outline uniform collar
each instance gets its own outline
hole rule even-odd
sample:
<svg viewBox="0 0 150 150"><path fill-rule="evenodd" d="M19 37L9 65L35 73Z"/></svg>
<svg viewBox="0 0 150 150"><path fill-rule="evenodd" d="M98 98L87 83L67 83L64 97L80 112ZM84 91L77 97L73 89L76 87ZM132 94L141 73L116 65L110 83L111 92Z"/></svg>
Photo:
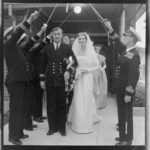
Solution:
<svg viewBox="0 0 150 150"><path fill-rule="evenodd" d="M128 52L133 49L137 47L133 46L131 47L126 49L126 52Z"/></svg>

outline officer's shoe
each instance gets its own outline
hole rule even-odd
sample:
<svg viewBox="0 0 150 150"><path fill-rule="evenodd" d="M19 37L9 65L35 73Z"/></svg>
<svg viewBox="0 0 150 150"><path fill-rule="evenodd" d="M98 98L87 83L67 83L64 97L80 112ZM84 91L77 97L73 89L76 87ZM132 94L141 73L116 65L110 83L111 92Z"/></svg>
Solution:
<svg viewBox="0 0 150 150"><path fill-rule="evenodd" d="M38 126L34 124L33 125L32 123L31 128L37 128Z"/></svg>
<svg viewBox="0 0 150 150"><path fill-rule="evenodd" d="M24 139L29 137L29 135L25 134L24 134L19 137L22 139Z"/></svg>
<svg viewBox="0 0 150 150"><path fill-rule="evenodd" d="M10 142L15 145L22 145L22 142L18 139L13 139L9 138L9 142Z"/></svg>
<svg viewBox="0 0 150 150"><path fill-rule="evenodd" d="M62 136L66 136L67 135L65 131L64 132L60 131L60 133Z"/></svg>
<svg viewBox="0 0 150 150"><path fill-rule="evenodd" d="M116 146L128 146L132 145L132 141L121 141L118 143L116 143Z"/></svg>
<svg viewBox="0 0 150 150"><path fill-rule="evenodd" d="M58 131L59 130L49 130L47 133L47 135L51 135Z"/></svg>
<svg viewBox="0 0 150 150"><path fill-rule="evenodd" d="M28 131L32 131L35 130L31 127L25 127L27 128L23 128Z"/></svg>
<svg viewBox="0 0 150 150"><path fill-rule="evenodd" d="M62 136L66 136L66 129L59 129L59 131Z"/></svg>
<svg viewBox="0 0 150 150"><path fill-rule="evenodd" d="M42 116L39 118L43 120L48 119L46 118L48 117Z"/></svg>
<svg viewBox="0 0 150 150"><path fill-rule="evenodd" d="M44 121L40 118L34 118L33 120L37 122L42 122Z"/></svg>
<svg viewBox="0 0 150 150"><path fill-rule="evenodd" d="M115 140L117 141L121 141L119 137L116 137Z"/></svg>

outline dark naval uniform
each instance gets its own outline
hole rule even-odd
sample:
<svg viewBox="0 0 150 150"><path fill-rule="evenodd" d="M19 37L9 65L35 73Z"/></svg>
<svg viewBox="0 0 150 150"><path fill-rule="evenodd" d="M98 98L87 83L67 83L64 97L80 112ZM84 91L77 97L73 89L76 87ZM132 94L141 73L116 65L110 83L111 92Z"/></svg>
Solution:
<svg viewBox="0 0 150 150"><path fill-rule="evenodd" d="M133 139L133 101L135 93L136 86L139 78L140 72L139 74L140 59L139 55L135 47L132 48L127 51L126 52L127 49L122 43L116 34L114 33L115 32L111 33L112 38L114 41L117 48L117 52L118 52L120 56L119 56L117 64L118 65L117 76L117 95L118 109L119 129L119 136L121 141L132 141ZM125 95L130 96L131 96L131 101L127 103L124 101ZM127 130L126 127L126 121L127 123Z"/></svg>
<svg viewBox="0 0 150 150"><path fill-rule="evenodd" d="M42 108L43 94L43 90L40 86L40 77L39 79L40 72L42 61L42 52L41 50L34 59L33 61L34 71L34 95L33 110L33 116L34 120L35 120L39 121L37 120L41 118L39 117L42 117ZM42 50L42 48L47 44L41 41L40 43L37 43L37 45L35 45L36 50L38 48L40 48Z"/></svg>
<svg viewBox="0 0 150 150"><path fill-rule="evenodd" d="M34 105L33 114L33 118L36 120L41 117L42 117L42 109L43 93L44 91L43 90L40 86L40 77L39 79L40 72L40 68L42 61L42 53L39 53L35 59L33 63L34 67L35 74L34 79Z"/></svg>
<svg viewBox="0 0 150 150"><path fill-rule="evenodd" d="M25 22L20 25L21 26L16 27L16 30L12 32L11 38L6 41L4 45L5 50L5 54L6 64L8 72L7 72L5 84L8 90L8 91L10 98L10 107L9 126L9 138L12 139L17 140L22 136L23 132L23 125L24 109L25 97L26 87L29 79L28 78L28 67L26 59L23 53L17 44L17 42L20 38L26 29L30 27L30 25L26 22ZM26 49L30 49L32 46L34 42L31 40L25 45Z"/></svg>
<svg viewBox="0 0 150 150"><path fill-rule="evenodd" d="M22 50L26 59L26 64L28 67L28 82L25 96L26 102L24 106L25 111L24 116L24 128L27 129L25 128L30 128L32 125L32 117L34 112L33 112L36 106L35 107L34 99L34 95L35 91L34 86L34 81L35 69L33 63L33 62L36 57L40 52L43 47L44 47L46 43L45 44L42 40L38 45L31 48L32 49L27 49L26 47ZM33 44L40 38L37 36L34 37L35 40L33 42L33 39L29 39L30 42L31 40Z"/></svg>
<svg viewBox="0 0 150 150"><path fill-rule="evenodd" d="M67 71L68 71L71 73L73 72L75 67L77 66L77 62L75 57L74 54L69 46L63 43L61 43L58 49L55 50L54 45L54 44L47 45L43 50L42 66L41 70L41 74L45 74L46 72L46 83L47 103L47 112L49 127L50 130L55 131L65 132L66 112L66 96L65 87L64 74L66 71L67 66L65 62L64 61L65 58L69 58L69 56L72 56L74 63Z"/></svg>

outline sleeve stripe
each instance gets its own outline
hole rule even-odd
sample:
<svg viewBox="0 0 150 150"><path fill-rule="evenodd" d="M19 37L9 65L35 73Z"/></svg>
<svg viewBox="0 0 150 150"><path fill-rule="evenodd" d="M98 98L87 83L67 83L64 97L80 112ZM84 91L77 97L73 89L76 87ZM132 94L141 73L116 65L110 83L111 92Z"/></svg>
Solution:
<svg viewBox="0 0 150 150"><path fill-rule="evenodd" d="M21 23L20 28L21 28L25 31L28 29L22 24Z"/></svg>
<svg viewBox="0 0 150 150"><path fill-rule="evenodd" d="M25 21L24 23L20 24L20 26L25 32L30 26L30 24L29 23Z"/></svg>
<svg viewBox="0 0 150 150"><path fill-rule="evenodd" d="M37 36L32 37L31 39L35 42L37 42L40 38L40 37L36 35Z"/></svg>

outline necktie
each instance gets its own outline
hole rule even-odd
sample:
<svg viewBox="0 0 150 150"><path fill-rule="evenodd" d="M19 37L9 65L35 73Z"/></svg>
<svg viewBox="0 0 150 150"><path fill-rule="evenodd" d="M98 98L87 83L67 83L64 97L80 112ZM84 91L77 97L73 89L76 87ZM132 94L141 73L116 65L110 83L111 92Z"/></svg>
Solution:
<svg viewBox="0 0 150 150"><path fill-rule="evenodd" d="M56 52L59 48L58 42L56 46Z"/></svg>

